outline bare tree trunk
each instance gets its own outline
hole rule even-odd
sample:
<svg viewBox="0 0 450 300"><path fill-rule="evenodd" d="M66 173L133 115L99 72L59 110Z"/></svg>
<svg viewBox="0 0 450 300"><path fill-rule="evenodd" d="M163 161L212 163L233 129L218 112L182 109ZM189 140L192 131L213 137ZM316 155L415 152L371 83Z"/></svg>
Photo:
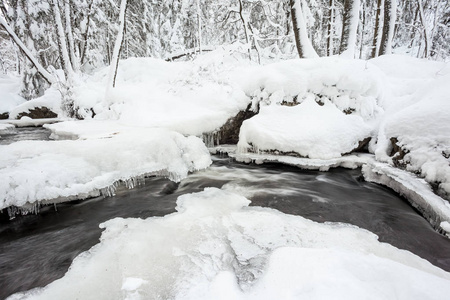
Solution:
<svg viewBox="0 0 450 300"><path fill-rule="evenodd" d="M327 29L328 36L327 37L327 54L328 56L332 56L334 51L333 47L334 33L334 8L335 10L334 4L334 0L329 0L329 10L328 8L329 14L329 19Z"/></svg>
<svg viewBox="0 0 450 300"><path fill-rule="evenodd" d="M66 76L66 80L70 80L73 76L73 69L70 60L64 29L62 21L61 16L58 0L51 0L52 9L54 16L54 18L56 25L58 39L58 43L60 50L62 62L62 67Z"/></svg>
<svg viewBox="0 0 450 300"><path fill-rule="evenodd" d="M64 5L65 16L66 34L68 42L68 45L71 63L74 70L77 71L79 70L79 65L78 58L75 53L75 46L72 29L71 12L71 0L65 0L65 7Z"/></svg>
<svg viewBox="0 0 450 300"><path fill-rule="evenodd" d="M120 22L119 31L116 40L114 48L113 53L108 80L108 88L115 87L115 83L117 72L120 57L120 53L122 48L124 38L125 20L127 4L127 0L122 0L121 2L119 18Z"/></svg>
<svg viewBox="0 0 450 300"><path fill-rule="evenodd" d="M202 30L201 13L200 4L200 0L197 0L197 12L198 30L198 40L199 54L202 54Z"/></svg>
<svg viewBox="0 0 450 300"><path fill-rule="evenodd" d="M377 0L377 10L375 23L374 36L372 46L371 58L374 58L378 56L379 49L380 29L380 25L382 13L381 7L383 3L383 0Z"/></svg>
<svg viewBox="0 0 450 300"><path fill-rule="evenodd" d="M318 56L312 45L307 33L306 26L303 16L302 9L300 4L300 0L290 0L291 15L292 19L294 35L296 43L298 53L300 58L313 58Z"/></svg>
<svg viewBox="0 0 450 300"><path fill-rule="evenodd" d="M89 5L87 19L86 29L84 33L83 34L83 42L82 46L81 59L80 64L83 65L85 61L86 57L86 53L88 48L88 39L90 23L92 11L92 8L94 0L91 0L90 4Z"/></svg>
<svg viewBox="0 0 450 300"><path fill-rule="evenodd" d="M395 11L396 6L394 2L392 2L397 0L384 0L384 20L382 37L380 46L379 55L390 54L392 49L391 44L392 42L396 16Z"/></svg>
<svg viewBox="0 0 450 300"><path fill-rule="evenodd" d="M359 16L360 0L344 0L343 26L341 38L341 43L339 52L351 58L354 58L354 56L357 40L357 31Z"/></svg>
<svg viewBox="0 0 450 300"><path fill-rule="evenodd" d="M430 38L428 30L428 26L427 26L424 13L422 0L418 0L419 10L419 14L421 22L422 23L424 36L425 46L424 54L425 58L428 58L430 53Z"/></svg>
<svg viewBox="0 0 450 300"><path fill-rule="evenodd" d="M243 14L243 7L242 0L239 0L239 14L241 21L243 25L246 42L248 49L249 60L251 60L251 48L249 35L247 26L247 22L244 17Z"/></svg>

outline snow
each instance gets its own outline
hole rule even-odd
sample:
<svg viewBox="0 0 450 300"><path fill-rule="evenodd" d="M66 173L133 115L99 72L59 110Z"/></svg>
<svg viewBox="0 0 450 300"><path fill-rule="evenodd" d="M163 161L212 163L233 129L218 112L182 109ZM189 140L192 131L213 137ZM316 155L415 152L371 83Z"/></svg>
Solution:
<svg viewBox="0 0 450 300"><path fill-rule="evenodd" d="M304 157L326 159L334 158L350 152L358 147L358 142L363 140L371 134L371 128L365 124L362 118L358 116L346 115L339 110L334 104L326 100L322 107L312 98L308 97L299 105L292 107L274 105L261 107L259 114L243 123L240 131L238 148L244 150L252 146L259 151L279 150L285 152L294 152Z"/></svg>
<svg viewBox="0 0 450 300"><path fill-rule="evenodd" d="M203 192L179 196L177 203L177 212L166 216L144 219L112 219L100 225L105 229L98 245L76 257L65 276L45 287L14 295L7 299L234 299L410 299L445 299L450 292L450 274L411 253L378 241L376 235L354 226L337 223L317 223L298 216L287 215L272 209L248 206L250 201L239 195L214 188L207 188Z"/></svg>
<svg viewBox="0 0 450 300"><path fill-rule="evenodd" d="M9 119L17 119L20 113L29 113L33 109L37 107L46 107L50 110L57 114L57 115L62 116L63 114L61 107L61 94L56 87L51 87L45 91L44 95L40 97L24 102L9 110Z"/></svg>
<svg viewBox="0 0 450 300"><path fill-rule="evenodd" d="M11 124L4 123L0 123L0 133L8 132L9 131L15 128L15 126Z"/></svg>
<svg viewBox="0 0 450 300"><path fill-rule="evenodd" d="M208 167L211 162L208 151L200 139L192 136L184 138L181 134L162 129L128 128L123 128L112 135L82 140L40 141L22 141L7 145L0 146L0 192L3 196L0 203L0 209L6 208L12 205L22 207L26 210L35 209L34 203L53 203L75 199L83 199L101 193L108 195L113 194L117 183L121 181L131 188L145 175L156 175L168 177L172 180L178 181L185 177L190 172Z"/></svg>
<svg viewBox="0 0 450 300"><path fill-rule="evenodd" d="M119 62L119 68L116 80L116 87L109 92L108 104L103 101L106 84L106 69L101 70L91 78L74 89L75 104L79 107L79 113L87 117L91 115L90 106L96 112L95 120L118 120L124 124L132 126L159 127L170 129L188 135L200 135L205 132L211 132L223 125L226 121L248 105L249 100L243 92L233 87L234 83L229 80L225 70L217 70L218 66L205 58L197 63L187 62L173 63L147 58L132 58Z"/></svg>
<svg viewBox="0 0 450 300"><path fill-rule="evenodd" d="M390 160L387 155L390 150L388 139L397 137L398 145L409 152L404 159L407 164L407 171L420 173L428 182L434 182L438 184L439 193L450 195L450 161L449 157L450 151L450 87L448 83L450 79L450 65L445 63L431 62L398 56L385 56L372 61L387 73L391 83L390 87L392 91L386 102L386 117L381 124L379 135L379 144L376 150L377 158L382 161Z"/></svg>
<svg viewBox="0 0 450 300"><path fill-rule="evenodd" d="M21 79L18 77L0 74L0 114L11 111L15 107L27 101L18 95L20 93L21 85Z"/></svg>

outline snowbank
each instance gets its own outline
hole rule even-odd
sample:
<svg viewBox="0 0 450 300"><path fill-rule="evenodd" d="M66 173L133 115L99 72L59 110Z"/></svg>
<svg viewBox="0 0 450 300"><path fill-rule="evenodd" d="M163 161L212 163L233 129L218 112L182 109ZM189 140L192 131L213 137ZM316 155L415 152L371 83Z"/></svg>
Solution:
<svg viewBox="0 0 450 300"><path fill-rule="evenodd" d="M449 198L450 192L450 86L450 64L420 60L398 56L388 56L373 60L388 76L392 93L386 104L386 117L381 124L376 152L378 160L389 161L387 154L391 151L389 138L397 138L397 144L407 153L402 161L408 171L420 173L427 181L436 185L438 193Z"/></svg>
<svg viewBox="0 0 450 300"><path fill-rule="evenodd" d="M22 207L26 210L35 208L29 205L38 202L50 203L84 198L94 195L98 195L99 191L108 194L114 193L114 184L119 181L124 181L130 188L136 184L136 179L145 175L157 175L169 177L171 180L178 181L187 176L188 172L208 167L211 162L208 151L200 139L195 137L184 137L180 134L161 129L134 129L117 132L113 135L103 138L68 141L22 141L0 147L0 209L12 206Z"/></svg>
<svg viewBox="0 0 450 300"><path fill-rule="evenodd" d="M361 117L352 115L346 115L339 110L327 99L321 107L314 99L308 98L298 105L293 107L274 105L261 107L259 115L245 121L240 129L238 148L245 150L252 147L255 152L277 150L284 152L294 152L304 157L324 159L339 157L357 148L360 142L371 135L371 128L365 124Z"/></svg>
<svg viewBox="0 0 450 300"><path fill-rule="evenodd" d="M450 274L411 253L380 242L374 234L350 225L340 224L321 224L296 216L286 215L271 209L256 207L248 207L249 201L244 197L214 188L210 188L200 193L184 195L178 198L177 212L167 216L145 219L113 219L101 225L104 229L100 243L77 257L64 277L45 287L14 295L8 299L284 299L288 298L297 299L445 299L450 292Z"/></svg>
<svg viewBox="0 0 450 300"><path fill-rule="evenodd" d="M92 117L91 107L95 113L95 119L102 120L109 120L114 119L131 126L160 127L176 131L186 135L194 135L199 136L203 133L214 131L224 124L228 119L247 107L249 100L242 91L233 87L233 82L227 79L226 70L221 70L210 60L203 59L198 62L181 62L171 63L149 58L131 58L120 62L115 88L106 96L106 69L101 70L74 89L75 106L79 107L79 114L86 117Z"/></svg>
<svg viewBox="0 0 450 300"><path fill-rule="evenodd" d="M248 149L255 151L270 151L293 152L305 157L325 159L336 158L355 149L361 141L373 135L380 118L384 114L381 105L384 95L383 89L384 85L382 73L374 66L367 62L332 57L306 60L292 60L265 66L250 68L236 75L244 92L253 99L253 109L261 109L258 115L244 122L240 132L239 150L244 152Z"/></svg>

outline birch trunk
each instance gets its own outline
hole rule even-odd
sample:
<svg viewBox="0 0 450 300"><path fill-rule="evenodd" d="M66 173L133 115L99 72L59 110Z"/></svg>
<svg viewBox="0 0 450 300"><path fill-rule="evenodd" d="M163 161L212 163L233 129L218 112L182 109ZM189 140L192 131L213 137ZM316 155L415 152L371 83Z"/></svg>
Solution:
<svg viewBox="0 0 450 300"><path fill-rule="evenodd" d="M108 79L108 88L115 87L115 83L117 72L120 55L124 37L125 19L126 10L127 4L127 0L122 0L121 2L119 18L120 22L119 31L116 39L112 57L111 62Z"/></svg>

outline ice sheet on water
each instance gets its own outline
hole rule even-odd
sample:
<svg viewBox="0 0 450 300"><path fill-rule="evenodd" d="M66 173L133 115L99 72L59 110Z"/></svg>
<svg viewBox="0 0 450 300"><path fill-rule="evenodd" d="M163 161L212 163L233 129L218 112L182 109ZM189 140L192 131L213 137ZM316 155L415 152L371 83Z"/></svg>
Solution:
<svg viewBox="0 0 450 300"><path fill-rule="evenodd" d="M0 203L0 209L13 205L21 207L39 201L44 201L48 203L52 201L59 202L76 198L82 199L91 196L93 192L100 191L106 195L113 194L115 189L114 184L118 181L123 181L127 186L132 187L139 183L139 178L146 175L155 175L168 177L172 180L178 181L185 177L190 172L208 167L212 163L207 149L199 138L191 136L185 137L178 133L162 129L134 129L129 131L124 130L103 138L93 138L82 140L41 141L22 141L0 147Z"/></svg>
<svg viewBox="0 0 450 300"><path fill-rule="evenodd" d="M345 224L321 224L296 216L287 215L268 208L250 207L247 198L211 187L202 192L180 196L177 203L177 212L166 216L143 219L113 219L102 224L103 232L100 243L77 257L64 277L41 289L33 290L27 293L13 295L10 299L222 299L327 299L444 299L450 292L450 274L407 251L379 242L373 233Z"/></svg>

